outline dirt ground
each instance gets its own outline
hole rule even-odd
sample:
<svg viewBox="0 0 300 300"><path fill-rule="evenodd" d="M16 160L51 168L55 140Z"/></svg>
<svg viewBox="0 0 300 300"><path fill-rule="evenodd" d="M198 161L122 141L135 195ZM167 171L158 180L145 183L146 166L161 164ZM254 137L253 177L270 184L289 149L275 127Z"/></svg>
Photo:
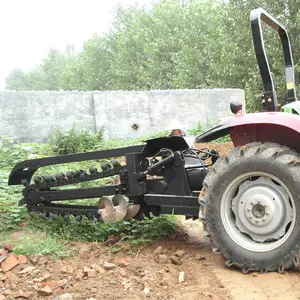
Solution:
<svg viewBox="0 0 300 300"><path fill-rule="evenodd" d="M272 273L263 274L253 273L245 275L234 269L227 268L220 257L212 253L210 245L204 238L201 223L196 221L182 219L182 225L177 233L173 233L168 237L142 249L135 253L120 253L112 254L109 246L93 243L71 243L77 250L77 256L64 260L52 261L44 257L34 257L25 264L16 266L12 270L5 273L0 273L0 299L14 299L23 292L29 292L29 299L53 299L57 300L68 299L107 299L111 300L120 299L129 300L148 299L177 300L181 299L194 300L198 299L227 300L263 300L300 299L299 273L289 273L284 274ZM183 282L179 282L180 272L184 272ZM23 269L24 274L19 274Z"/></svg>
<svg viewBox="0 0 300 300"><path fill-rule="evenodd" d="M179 299L196 300L206 299L219 300L263 300L268 299L277 300L287 299L291 300L300 299L299 273L288 272L284 274L274 273L261 274L257 273L252 273L245 275L235 269L226 267L221 257L212 253L210 244L204 237L201 223L197 220L186 220L181 217L181 224L178 230L167 237L135 252L125 252L111 253L112 246L108 246L101 243L70 243L77 251L76 255L68 259L55 261L42 256L37 256L29 258L12 256L12 265L14 259L20 262L15 266L6 272L4 264L0 270L0 300L9 299L51 299L55 300L78 299L100 299L111 300L120 299L129 300L148 299L175 300ZM232 147L231 142L220 145L209 145L223 154L229 151ZM5 254L0 248L0 262ZM198 145L199 149L207 145Z"/></svg>
<svg viewBox="0 0 300 300"><path fill-rule="evenodd" d="M214 149L214 150L218 151L221 156L224 155L226 155L229 151L233 149L233 144L230 140L230 142L218 143L213 143L207 144L203 143L199 143L195 145L197 149L202 149L207 147L210 150Z"/></svg>

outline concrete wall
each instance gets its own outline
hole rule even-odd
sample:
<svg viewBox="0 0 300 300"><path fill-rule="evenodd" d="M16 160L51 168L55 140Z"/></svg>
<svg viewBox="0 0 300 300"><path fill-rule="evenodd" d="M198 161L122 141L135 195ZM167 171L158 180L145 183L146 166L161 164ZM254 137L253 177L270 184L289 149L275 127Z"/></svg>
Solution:
<svg viewBox="0 0 300 300"><path fill-rule="evenodd" d="M105 127L104 139L125 138L131 138L145 135L168 128L171 122L178 121L184 129L192 128L200 121L203 127L212 126L218 118L230 115L229 102L238 99L245 105L244 91L236 89L205 89L198 90L118 91L96 92L52 92L48 91L32 92L0 92L0 136L9 136L22 141L44 141L58 129L67 130L75 123L78 128L84 128L89 125L95 133L103 126ZM136 132L131 129L132 124L138 124L139 128Z"/></svg>

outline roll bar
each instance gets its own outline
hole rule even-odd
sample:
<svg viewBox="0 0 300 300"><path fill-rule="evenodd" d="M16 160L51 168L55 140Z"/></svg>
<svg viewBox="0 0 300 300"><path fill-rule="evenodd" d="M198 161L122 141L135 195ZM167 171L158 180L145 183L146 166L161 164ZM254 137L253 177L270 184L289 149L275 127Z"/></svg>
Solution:
<svg viewBox="0 0 300 300"><path fill-rule="evenodd" d="M265 50L261 22L263 21L272 28L277 31L280 37L284 55L286 75L286 85L288 98L288 102L292 102L297 100L296 97L295 80L293 58L288 34L284 26L262 8L258 8L251 11L250 18L252 33L254 48L262 79L263 83L263 91L261 95L262 111L273 111L277 110L278 106L277 98L273 80Z"/></svg>

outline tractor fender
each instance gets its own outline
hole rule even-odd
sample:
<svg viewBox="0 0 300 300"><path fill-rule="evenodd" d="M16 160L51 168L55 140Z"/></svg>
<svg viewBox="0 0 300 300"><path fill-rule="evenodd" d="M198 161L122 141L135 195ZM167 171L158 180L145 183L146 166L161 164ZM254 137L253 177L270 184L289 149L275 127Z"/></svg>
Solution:
<svg viewBox="0 0 300 300"><path fill-rule="evenodd" d="M272 142L287 146L300 153L300 116L296 114L292 114L281 112L261 112L263 113L240 114L225 118L217 125L206 132L196 137L196 143L205 142L209 142L229 134L235 147L244 145L253 142Z"/></svg>

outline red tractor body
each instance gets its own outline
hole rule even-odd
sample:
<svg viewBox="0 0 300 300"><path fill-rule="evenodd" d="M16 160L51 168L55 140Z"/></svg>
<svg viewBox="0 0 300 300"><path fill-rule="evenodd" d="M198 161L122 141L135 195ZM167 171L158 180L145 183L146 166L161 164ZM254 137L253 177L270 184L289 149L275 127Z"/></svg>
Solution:
<svg viewBox="0 0 300 300"><path fill-rule="evenodd" d="M208 142L220 137L230 134L234 146L241 146L253 142L273 142L287 146L300 153L300 145L299 141L300 137L300 116L295 114L290 114L282 112L264 112L262 113L238 114L227 118L222 121L216 126L198 137L196 141L201 142Z"/></svg>

